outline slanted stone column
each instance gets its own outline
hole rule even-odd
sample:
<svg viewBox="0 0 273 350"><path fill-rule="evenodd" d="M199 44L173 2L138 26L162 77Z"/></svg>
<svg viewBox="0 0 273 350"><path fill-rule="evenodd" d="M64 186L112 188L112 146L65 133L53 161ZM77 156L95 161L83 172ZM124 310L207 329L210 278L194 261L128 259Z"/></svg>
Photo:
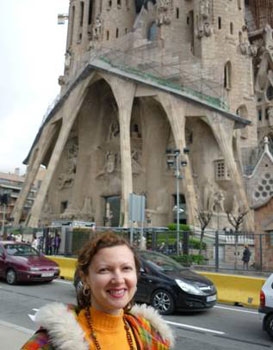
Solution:
<svg viewBox="0 0 273 350"><path fill-rule="evenodd" d="M253 213L250 211L246 193L243 181L238 169L235 161L232 147L233 127L233 122L229 120L225 119L220 115L214 112L210 125L211 127L220 149L225 160L226 165L230 173L231 179L231 187L232 185L237 198L239 202L238 206L244 210L249 210L244 223L246 230L254 232L254 220Z"/></svg>
<svg viewBox="0 0 273 350"><path fill-rule="evenodd" d="M197 207L198 209L195 191L194 183L191 171L191 167L189 162L189 158L187 154L183 154L183 151L186 146L185 133L185 102L182 100L177 98L172 95L164 93L159 93L158 98L164 109L166 113L171 126L177 148L179 149L181 153L183 158L187 161L187 165L183 169L184 180L183 180L183 188L185 193L187 208L187 220L189 224L193 225L197 225L196 219Z"/></svg>
<svg viewBox="0 0 273 350"><path fill-rule="evenodd" d="M54 148L45 176L31 211L31 216L29 222L29 227L37 227L38 225L41 213L44 203L53 175L60 160L60 158L68 138L69 134L80 109L87 92L86 85L87 87L88 82L83 83L85 84L80 85L73 91L71 93L68 99L64 104L63 108L60 112L63 117L63 121L59 136Z"/></svg>
<svg viewBox="0 0 273 350"><path fill-rule="evenodd" d="M121 79L116 77L111 77L109 80L111 86L119 109L120 138L121 166L121 182L122 186L121 191L121 214L123 217L122 223L124 227L128 227L129 219L129 195L133 190L132 169L131 154L130 131L130 126L132 107L133 102L136 88L134 83L127 81Z"/></svg>
<svg viewBox="0 0 273 350"><path fill-rule="evenodd" d="M51 143L53 137L55 133L56 125L50 125L44 127L42 134L37 145L35 145L31 153L30 160L27 170L27 175L22 189L14 207L12 215L14 219L14 224L17 225L19 224L26 199L33 183L39 170L39 168L46 152Z"/></svg>

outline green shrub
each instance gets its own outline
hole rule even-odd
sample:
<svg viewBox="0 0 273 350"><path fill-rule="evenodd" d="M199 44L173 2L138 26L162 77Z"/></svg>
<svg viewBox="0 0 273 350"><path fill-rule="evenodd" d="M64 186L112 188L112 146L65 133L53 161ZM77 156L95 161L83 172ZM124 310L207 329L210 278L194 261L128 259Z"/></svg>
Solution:
<svg viewBox="0 0 273 350"><path fill-rule="evenodd" d="M179 231L183 231L190 232L190 226L186 224L180 224L179 227ZM176 231L177 229L177 224L173 223L172 223L168 225L168 229L171 231Z"/></svg>
<svg viewBox="0 0 273 350"><path fill-rule="evenodd" d="M190 237L189 240L189 248L196 249L200 249L200 240L198 238ZM202 242L202 250L205 250L207 246L205 242Z"/></svg>
<svg viewBox="0 0 273 350"><path fill-rule="evenodd" d="M171 258L172 258L179 263L184 266L188 266L194 264L195 264L199 265L204 264L205 259L204 258L202 255L182 255L176 256L178 255L172 255Z"/></svg>

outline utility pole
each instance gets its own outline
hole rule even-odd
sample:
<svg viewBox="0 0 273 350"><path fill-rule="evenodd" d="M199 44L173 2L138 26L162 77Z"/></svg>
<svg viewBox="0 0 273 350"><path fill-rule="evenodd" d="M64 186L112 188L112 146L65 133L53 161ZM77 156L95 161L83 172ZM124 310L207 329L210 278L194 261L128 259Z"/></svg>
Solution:
<svg viewBox="0 0 273 350"><path fill-rule="evenodd" d="M176 221L177 225L176 242L176 247L177 255L179 255L180 251L180 246L179 244L180 238L180 195L179 180L183 179L183 177L180 172L181 168L181 166L183 167L187 165L187 161L180 161L180 155L181 153L179 149L168 149L166 150L167 160L167 166L171 168L174 168L174 172L176 180ZM184 153L188 153L189 151L186 147L183 151Z"/></svg>

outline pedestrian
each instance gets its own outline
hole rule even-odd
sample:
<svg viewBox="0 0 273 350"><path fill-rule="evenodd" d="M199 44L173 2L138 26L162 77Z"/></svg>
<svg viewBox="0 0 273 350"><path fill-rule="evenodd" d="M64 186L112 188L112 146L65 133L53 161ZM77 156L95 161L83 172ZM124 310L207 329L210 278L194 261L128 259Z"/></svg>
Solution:
<svg viewBox="0 0 273 350"><path fill-rule="evenodd" d="M59 234L57 232L56 234L53 241L53 253L54 255L58 255L59 251L60 244L61 242L61 238Z"/></svg>
<svg viewBox="0 0 273 350"><path fill-rule="evenodd" d="M38 249L38 242L39 244L38 239L35 235L31 244L33 248Z"/></svg>
<svg viewBox="0 0 273 350"><path fill-rule="evenodd" d="M243 263L243 268L247 270L248 270L249 261L250 259L251 253L249 249L248 245L245 245L245 247L243 253L242 259Z"/></svg>
<svg viewBox="0 0 273 350"><path fill-rule="evenodd" d="M168 350L174 343L172 331L161 316L152 307L145 305L133 305L133 298L136 291L137 278L140 267L139 261L133 249L124 238L111 232L106 232L95 235L90 242L89 240L79 253L78 262L78 269L83 285L82 290L78 292L78 306L66 306L60 303L49 304L41 308L36 315L36 321L41 327L20 350L28 350L34 349L39 350L59 350L63 349L68 350L107 350L111 349L126 350L146 349L155 350Z"/></svg>

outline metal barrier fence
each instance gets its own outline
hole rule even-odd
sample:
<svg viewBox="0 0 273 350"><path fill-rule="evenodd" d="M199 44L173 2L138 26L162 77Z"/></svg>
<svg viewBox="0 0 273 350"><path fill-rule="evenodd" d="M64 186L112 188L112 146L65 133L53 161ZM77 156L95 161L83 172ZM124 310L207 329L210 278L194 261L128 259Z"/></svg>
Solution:
<svg viewBox="0 0 273 350"><path fill-rule="evenodd" d="M157 251L173 257L186 266L197 265L201 268L212 271L239 271L248 270L253 272L258 271L268 272L273 271L273 233L264 234L240 232L237 234L230 232L221 231L217 232L212 231L206 232L203 239L202 248L200 242L200 232L191 232L179 231L179 251L177 256L177 231L170 231L165 228L126 229L118 227L113 228L105 227L97 227L96 232L111 230L120 234L127 238L136 248L147 249ZM83 244L90 239L95 232L89 228L73 228L64 226L55 228L49 227L36 229L26 228L9 228L6 232L4 238L10 238L11 232L16 239L32 243L34 237L38 238L38 249L43 253L47 255L60 255L76 257ZM244 264L242 260L244 250L247 245L250 251L249 262ZM56 237L60 237L59 246L56 248Z"/></svg>

